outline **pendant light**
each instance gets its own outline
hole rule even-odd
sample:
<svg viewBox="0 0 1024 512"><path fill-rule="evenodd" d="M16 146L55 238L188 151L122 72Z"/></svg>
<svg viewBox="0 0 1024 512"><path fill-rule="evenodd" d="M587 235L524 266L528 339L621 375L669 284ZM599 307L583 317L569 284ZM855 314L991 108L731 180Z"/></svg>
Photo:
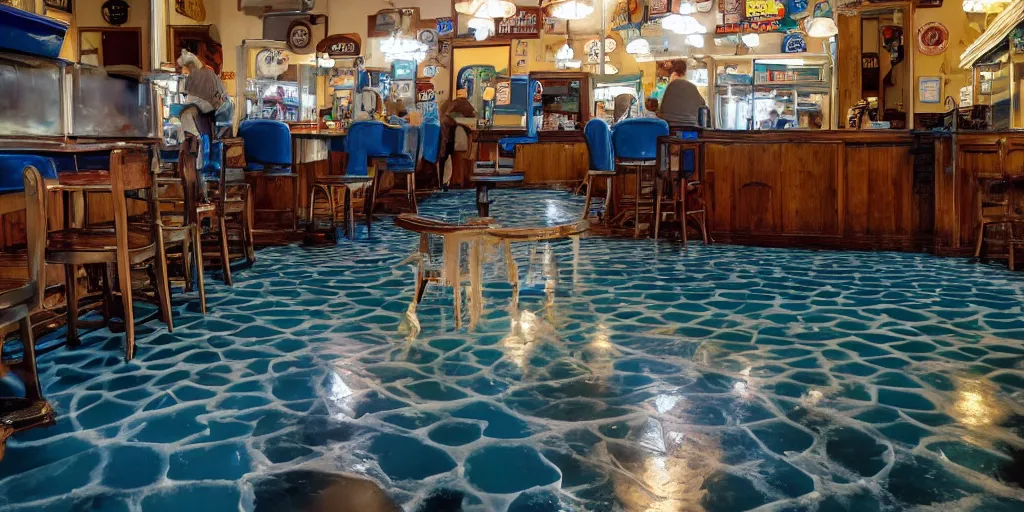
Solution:
<svg viewBox="0 0 1024 512"><path fill-rule="evenodd" d="M539 5L545 12L548 17L566 20L580 20L586 18L594 12L593 0L542 0Z"/></svg>
<svg viewBox="0 0 1024 512"><path fill-rule="evenodd" d="M508 0L461 0L454 5L456 12L470 16L485 18L507 18L513 16L517 9L515 4Z"/></svg>
<svg viewBox="0 0 1024 512"><path fill-rule="evenodd" d="M833 14L830 4L825 0L819 0L814 6L810 17L806 18L804 22L804 30L809 37L820 38L826 38L838 35L838 28L836 23L833 18Z"/></svg>
<svg viewBox="0 0 1024 512"><path fill-rule="evenodd" d="M477 41L482 41L493 35L495 29L494 20L488 17L477 16L469 20L467 26L474 31L474 36Z"/></svg>

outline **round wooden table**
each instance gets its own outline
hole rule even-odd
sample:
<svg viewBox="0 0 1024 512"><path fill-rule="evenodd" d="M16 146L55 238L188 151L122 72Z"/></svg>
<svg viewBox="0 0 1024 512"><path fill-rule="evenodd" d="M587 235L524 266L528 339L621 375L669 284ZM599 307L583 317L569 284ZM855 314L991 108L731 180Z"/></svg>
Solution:
<svg viewBox="0 0 1024 512"><path fill-rule="evenodd" d="M489 217L489 189L500 183L520 183L524 181L524 173L511 173L509 174L475 174L470 177L470 181L476 185L476 203L479 217Z"/></svg>

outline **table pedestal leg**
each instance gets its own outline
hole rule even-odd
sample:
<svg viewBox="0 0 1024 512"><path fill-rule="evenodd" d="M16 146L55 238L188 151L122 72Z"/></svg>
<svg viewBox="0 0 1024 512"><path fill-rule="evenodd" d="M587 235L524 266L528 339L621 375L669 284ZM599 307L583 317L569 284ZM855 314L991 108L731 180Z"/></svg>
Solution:
<svg viewBox="0 0 1024 512"><path fill-rule="evenodd" d="M486 184L480 183L477 186L476 202L477 202L478 213L480 217L489 217L489 194L488 190L489 188Z"/></svg>

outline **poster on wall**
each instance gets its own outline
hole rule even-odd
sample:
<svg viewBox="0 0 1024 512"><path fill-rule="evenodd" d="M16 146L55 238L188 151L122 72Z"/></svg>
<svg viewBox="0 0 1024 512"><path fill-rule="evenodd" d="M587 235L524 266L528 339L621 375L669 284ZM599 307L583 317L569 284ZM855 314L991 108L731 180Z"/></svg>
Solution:
<svg viewBox="0 0 1024 512"><path fill-rule="evenodd" d="M203 0L175 0L175 10L177 13L196 21L205 21L206 17L206 10Z"/></svg>
<svg viewBox="0 0 1024 512"><path fill-rule="evenodd" d="M648 7L648 16L655 16L669 13L670 4L670 0L650 0Z"/></svg>
<svg viewBox="0 0 1024 512"><path fill-rule="evenodd" d="M511 102L511 83L508 81L502 81L497 83L495 99L495 105L500 106L509 105Z"/></svg>
<svg viewBox="0 0 1024 512"><path fill-rule="evenodd" d="M73 11L73 5L72 0L43 0L43 4L49 9L53 9L65 12L71 14ZM24 3L32 3L30 2L21 2Z"/></svg>
<svg viewBox="0 0 1024 512"><path fill-rule="evenodd" d="M454 25L453 18L449 17L442 17L436 19L436 29L438 36L443 37L447 36L451 36L454 32Z"/></svg>

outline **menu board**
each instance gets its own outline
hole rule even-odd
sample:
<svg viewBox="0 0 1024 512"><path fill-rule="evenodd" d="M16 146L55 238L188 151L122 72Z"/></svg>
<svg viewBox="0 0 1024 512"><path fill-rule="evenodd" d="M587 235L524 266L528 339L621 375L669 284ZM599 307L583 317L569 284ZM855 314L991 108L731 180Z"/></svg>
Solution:
<svg viewBox="0 0 1024 512"><path fill-rule="evenodd" d="M361 55L361 37L357 34L352 33L348 34L338 34L329 36L321 41L318 45L316 49L318 53L326 53L332 58L340 58L355 57Z"/></svg>
<svg viewBox="0 0 1024 512"><path fill-rule="evenodd" d="M539 7L526 7L518 6L514 15L507 18L501 18L497 21L496 26L495 37L500 38L529 39L538 39L540 35L542 23L542 15Z"/></svg>

